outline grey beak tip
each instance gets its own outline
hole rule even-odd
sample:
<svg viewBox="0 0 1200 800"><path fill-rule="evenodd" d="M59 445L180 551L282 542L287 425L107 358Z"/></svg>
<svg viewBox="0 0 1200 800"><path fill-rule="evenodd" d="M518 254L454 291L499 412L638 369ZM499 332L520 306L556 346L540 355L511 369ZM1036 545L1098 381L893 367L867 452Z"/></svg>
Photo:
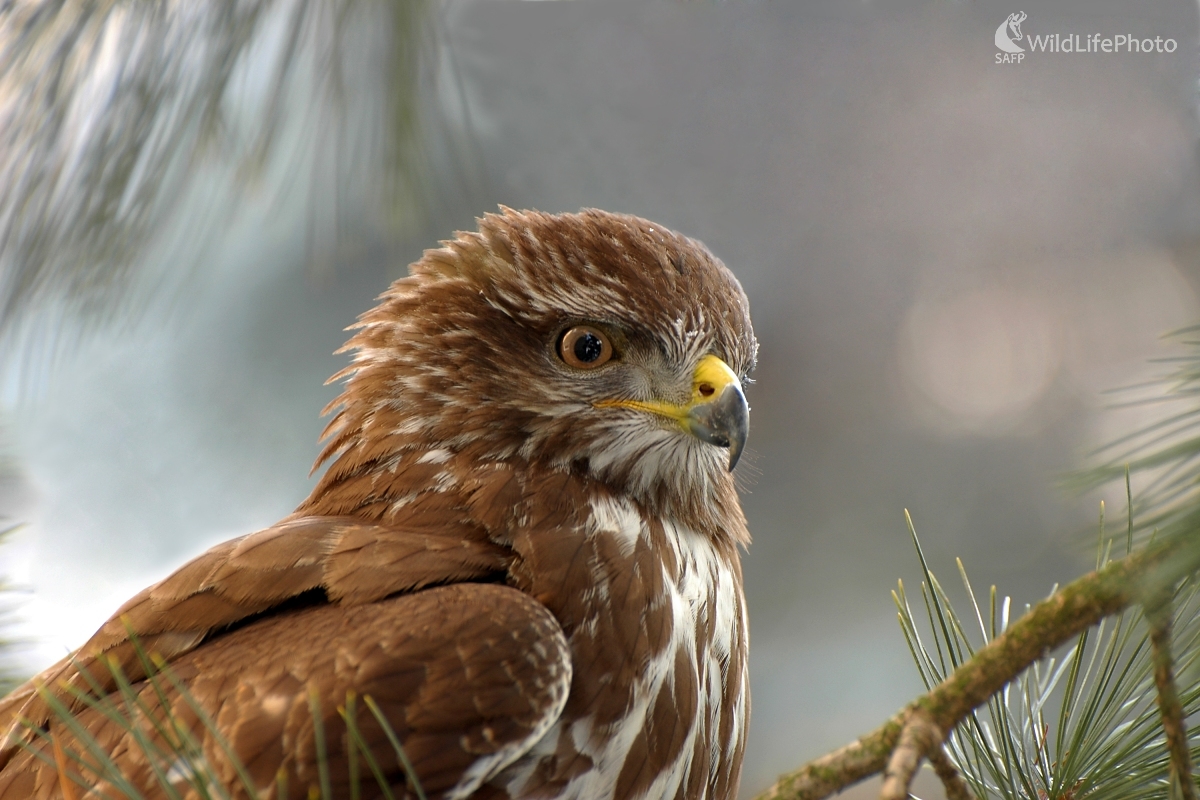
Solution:
<svg viewBox="0 0 1200 800"><path fill-rule="evenodd" d="M740 458L742 451L742 447L731 445L730 450L728 466L728 471L732 473L734 470Z"/></svg>
<svg viewBox="0 0 1200 800"><path fill-rule="evenodd" d="M711 444L729 448L728 470L732 472L741 457L748 434L749 410L744 394L739 386L731 385L725 388L720 397L714 401L695 408L690 415L690 427L694 435Z"/></svg>

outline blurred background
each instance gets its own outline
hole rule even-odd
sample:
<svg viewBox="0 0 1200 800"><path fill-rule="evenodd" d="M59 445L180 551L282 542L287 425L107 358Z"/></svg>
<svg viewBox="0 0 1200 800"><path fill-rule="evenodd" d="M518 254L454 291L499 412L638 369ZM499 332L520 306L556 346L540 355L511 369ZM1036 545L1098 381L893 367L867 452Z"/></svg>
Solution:
<svg viewBox="0 0 1200 800"><path fill-rule="evenodd" d="M748 798L783 772L872 728L921 690L888 596L898 578L915 587L921 572L902 514L910 509L932 567L950 585L960 556L977 588L994 584L1023 608L1092 564L1099 496L1062 489L1062 476L1087 463L1089 452L1152 415L1154 407L1108 408L1122 398L1102 392L1161 374L1165 331L1200 320L1200 171L1197 159L1197 5L1189 0L1063 0L1057 3L631 0L254 0L181 4L24 0L0 8L0 515L21 527L0 550L0 572L22 588L16 612L22 670L32 673L77 646L126 598L216 542L271 524L308 494L312 461L345 327L425 249L500 204L559 212L593 206L645 216L707 242L746 286L761 344L749 451L740 469L754 542L744 560L752 623L753 722L741 794ZM997 64L996 27L1023 10L1022 33L1174 38L1174 53L1027 53L1020 64ZM1123 488L1113 487L1109 516L1123 518Z"/></svg>

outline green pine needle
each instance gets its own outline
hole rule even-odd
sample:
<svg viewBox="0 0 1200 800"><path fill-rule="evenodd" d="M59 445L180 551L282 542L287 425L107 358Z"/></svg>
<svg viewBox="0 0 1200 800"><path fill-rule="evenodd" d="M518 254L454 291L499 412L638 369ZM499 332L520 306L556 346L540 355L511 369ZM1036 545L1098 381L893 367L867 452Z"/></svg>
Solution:
<svg viewBox="0 0 1200 800"><path fill-rule="evenodd" d="M1167 797L1169 762L1157 706L1147 626L1140 612L1126 611L1085 632L1064 652L1041 659L961 724L947 740L948 754L978 798L1010 800L1136 800ZM960 560L958 568L977 628L969 633L926 561L910 525L925 574L921 592L926 601L925 620L917 620L901 582L894 595L901 629L925 686L930 688L945 679L957 663L1006 629L1008 613L998 629L995 624L995 588L991 594L991 625L985 624L978 600ZM1185 717L1200 711L1200 591L1191 580L1176 591L1176 671ZM1112 543L1106 539L1101 545L1101 565L1107 563ZM1191 743L1200 740L1199 725L1188 732ZM1193 760L1200 756L1200 746L1193 746ZM921 629L929 631L930 645L922 637ZM948 670L943 652L953 655Z"/></svg>

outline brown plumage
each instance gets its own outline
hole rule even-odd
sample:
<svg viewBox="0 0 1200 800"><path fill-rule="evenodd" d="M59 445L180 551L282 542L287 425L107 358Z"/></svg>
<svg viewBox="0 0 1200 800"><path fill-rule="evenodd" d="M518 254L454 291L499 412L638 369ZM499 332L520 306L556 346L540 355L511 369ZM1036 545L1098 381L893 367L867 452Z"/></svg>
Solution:
<svg viewBox="0 0 1200 800"><path fill-rule="evenodd" d="M728 270L700 244L641 219L592 210L560 216L505 210L425 255L360 320L346 348L355 354L326 433L325 474L296 512L271 528L219 545L128 601L81 649L1 701L0 799L146 796L199 797L204 780L219 782L235 797L280 795L302 799L321 783L314 730L319 721L327 748L328 783L335 797L348 797L355 773L365 798L382 794L337 709L355 706L363 745L398 798L414 790L384 732L362 703L368 695L383 709L429 798L732 798L736 793L748 718L747 633L738 551L749 539L730 471L745 440L747 411L741 389L757 351L743 291ZM181 760L165 745L164 706L193 734L196 757ZM138 696L137 724L128 731L84 698L107 696L121 706ZM78 731L87 730L124 778L103 773ZM166 661L169 678L150 681L139 648ZM66 772L80 785L65 795L59 781ZM79 724L62 719L65 704Z"/></svg>

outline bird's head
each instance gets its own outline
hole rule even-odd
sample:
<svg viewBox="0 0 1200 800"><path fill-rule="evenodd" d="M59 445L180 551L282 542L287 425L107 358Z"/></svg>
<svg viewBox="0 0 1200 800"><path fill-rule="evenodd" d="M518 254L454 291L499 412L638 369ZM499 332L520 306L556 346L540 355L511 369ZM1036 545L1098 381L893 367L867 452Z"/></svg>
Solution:
<svg viewBox="0 0 1200 800"><path fill-rule="evenodd" d="M719 490L731 492L731 472L745 445L749 417L743 387L754 364L757 349L745 294L733 274L700 243L643 219L593 210L561 215L507 210L481 218L478 232L463 233L424 254L360 321L346 349L354 352L353 363L336 377L348 377L329 426L322 460L334 458L333 477L366 468L395 471L405 459L437 462L463 455L477 462L520 461L547 468L576 471L656 507L690 505Z"/></svg>

